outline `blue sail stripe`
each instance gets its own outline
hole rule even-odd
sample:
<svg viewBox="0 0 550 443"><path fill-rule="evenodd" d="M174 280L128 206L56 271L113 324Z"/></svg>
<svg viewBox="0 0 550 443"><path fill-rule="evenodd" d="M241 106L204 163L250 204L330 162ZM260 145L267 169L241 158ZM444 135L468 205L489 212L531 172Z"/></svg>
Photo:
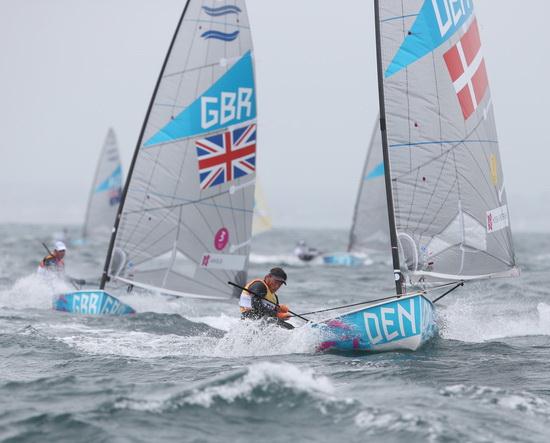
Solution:
<svg viewBox="0 0 550 443"><path fill-rule="evenodd" d="M232 33L226 33L218 31L217 31L212 30L204 32L201 36L202 38L207 39L215 39L225 41L232 41L236 39L240 32L239 30L236 31Z"/></svg>
<svg viewBox="0 0 550 443"><path fill-rule="evenodd" d="M425 141L406 143L388 145L391 148L409 147L414 146L421 145L438 144L436 145L445 144L449 144L472 143L493 143L498 144L498 140L443 140L439 141Z"/></svg>
<svg viewBox="0 0 550 443"><path fill-rule="evenodd" d="M238 14L243 11L237 6L231 5L224 5L226 6L214 7L203 6L203 10L209 15L212 16L216 16L214 17L230 14Z"/></svg>

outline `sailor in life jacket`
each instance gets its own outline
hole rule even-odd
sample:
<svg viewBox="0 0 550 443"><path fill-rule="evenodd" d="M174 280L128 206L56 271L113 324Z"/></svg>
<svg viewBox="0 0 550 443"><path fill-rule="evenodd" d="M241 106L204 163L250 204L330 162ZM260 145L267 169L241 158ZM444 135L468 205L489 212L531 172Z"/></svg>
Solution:
<svg viewBox="0 0 550 443"><path fill-rule="evenodd" d="M278 267L274 267L263 279L256 279L249 282L244 288L248 289L241 292L239 305L242 319L258 319L267 317L276 318L282 321L287 320L290 316L288 306L280 304L276 292L283 284L286 285L287 276L284 270Z"/></svg>
<svg viewBox="0 0 550 443"><path fill-rule="evenodd" d="M66 248L65 244L61 241L56 241L54 251L50 254L43 258L38 267L37 271L39 275L56 275L62 278L65 277L64 258L66 252Z"/></svg>

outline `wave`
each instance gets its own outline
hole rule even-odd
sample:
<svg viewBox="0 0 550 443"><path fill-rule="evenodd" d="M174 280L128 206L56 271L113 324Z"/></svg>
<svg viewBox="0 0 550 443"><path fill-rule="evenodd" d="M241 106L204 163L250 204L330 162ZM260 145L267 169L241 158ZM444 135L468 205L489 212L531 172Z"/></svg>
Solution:
<svg viewBox="0 0 550 443"><path fill-rule="evenodd" d="M294 404L299 401L303 404L310 404L316 401L335 401L333 396L334 387L327 377L316 375L312 369L301 367L288 363L258 362L244 368L238 369L222 376L214 377L191 386L178 393L160 397L142 398L123 397L117 399L113 405L113 409L126 409L161 413L186 407L211 408L215 406L240 403L244 407L261 404L264 409L270 404L275 404L279 407Z"/></svg>
<svg viewBox="0 0 550 443"><path fill-rule="evenodd" d="M467 298L461 298L445 308L438 311L438 320L440 324L440 336L446 339L453 339L468 342L478 343L486 341L507 338L540 335L550 335L550 305L543 303L539 303L535 306L519 304L515 301L501 302L497 304L482 304L479 299Z"/></svg>
<svg viewBox="0 0 550 443"><path fill-rule="evenodd" d="M203 6L203 10L209 15L214 17L221 16L229 14L237 14L237 15L243 11L237 6L233 5L224 5L226 6L214 7Z"/></svg>
<svg viewBox="0 0 550 443"><path fill-rule="evenodd" d="M530 393L523 391L512 391L500 388L484 386L458 384L447 386L440 390L440 394L447 397L458 398L465 398L489 405L533 415L542 416L546 418L550 418L550 403Z"/></svg>
<svg viewBox="0 0 550 443"><path fill-rule="evenodd" d="M168 325L158 330L158 318L144 318L140 315L133 319L129 318L123 321L117 319L116 329L100 327L103 318L91 319L92 323L99 323L94 327L83 327L79 329L62 330L53 325L48 330L49 336L82 353L97 355L111 355L145 359L192 356L197 357L210 357L230 359L248 357L315 353L320 341L319 330L305 327L289 331L274 325L266 325L261 322L243 321L235 317L230 320L225 316L204 318L199 317L192 320L174 317L174 325ZM206 322L213 324L219 322L229 328L227 332L208 326Z"/></svg>
<svg viewBox="0 0 550 443"><path fill-rule="evenodd" d="M233 41L237 38L240 32L241 31L237 30L232 33L227 33L219 31L211 30L202 33L201 37L205 39L213 39L220 40L228 42Z"/></svg>
<svg viewBox="0 0 550 443"><path fill-rule="evenodd" d="M53 295L60 293L75 290L64 281L56 278L47 279L34 273L16 280L11 288L0 291L0 307L4 308L23 309L51 309L52 305Z"/></svg>

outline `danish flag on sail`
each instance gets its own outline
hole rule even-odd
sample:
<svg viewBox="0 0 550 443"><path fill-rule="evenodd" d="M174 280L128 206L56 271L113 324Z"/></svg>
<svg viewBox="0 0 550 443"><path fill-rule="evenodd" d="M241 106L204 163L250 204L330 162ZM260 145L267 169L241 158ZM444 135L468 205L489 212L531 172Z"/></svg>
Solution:
<svg viewBox="0 0 550 443"><path fill-rule="evenodd" d="M488 81L485 64L481 49L481 45L477 23L477 19L474 17L473 21L466 32L457 43L443 55L446 64L452 80L462 111L465 120L469 118L476 109L483 98L488 88Z"/></svg>
<svg viewBox="0 0 550 443"><path fill-rule="evenodd" d="M222 133L196 140L195 145L197 150L200 187L204 190L225 183L255 172L256 150L256 124L252 123L238 128L229 129Z"/></svg>

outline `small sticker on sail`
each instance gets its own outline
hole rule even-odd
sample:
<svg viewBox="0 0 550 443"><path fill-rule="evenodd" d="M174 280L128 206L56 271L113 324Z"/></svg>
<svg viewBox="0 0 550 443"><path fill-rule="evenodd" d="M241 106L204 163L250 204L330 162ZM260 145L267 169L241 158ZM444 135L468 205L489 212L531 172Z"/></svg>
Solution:
<svg viewBox="0 0 550 443"><path fill-rule="evenodd" d="M244 270L247 256L243 255L214 254L208 253L204 253L201 259L201 268L214 269L229 270L233 270L237 271Z"/></svg>
<svg viewBox="0 0 550 443"><path fill-rule="evenodd" d="M506 205L500 207L486 212L487 218L487 232L492 233L503 229L509 226L509 217L507 207Z"/></svg>

